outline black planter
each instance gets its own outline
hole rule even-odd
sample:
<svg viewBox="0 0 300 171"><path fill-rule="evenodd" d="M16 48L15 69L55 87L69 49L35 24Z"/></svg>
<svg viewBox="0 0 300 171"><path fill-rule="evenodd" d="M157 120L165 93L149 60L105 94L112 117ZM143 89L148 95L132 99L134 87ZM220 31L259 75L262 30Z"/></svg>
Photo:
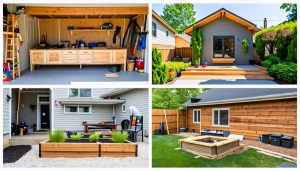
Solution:
<svg viewBox="0 0 300 171"><path fill-rule="evenodd" d="M177 72L177 75L175 76L180 77L181 76L181 72Z"/></svg>

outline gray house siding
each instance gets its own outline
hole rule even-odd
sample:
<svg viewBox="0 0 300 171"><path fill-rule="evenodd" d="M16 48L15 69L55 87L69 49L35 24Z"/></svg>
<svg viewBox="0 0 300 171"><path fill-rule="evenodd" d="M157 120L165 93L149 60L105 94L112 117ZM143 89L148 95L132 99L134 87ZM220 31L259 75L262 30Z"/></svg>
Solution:
<svg viewBox="0 0 300 171"><path fill-rule="evenodd" d="M129 120L130 115L128 111L128 108L131 106L135 106L143 116L144 120L144 129L148 129L149 131L149 104L148 99L149 95L148 93L148 89L134 89L127 92L121 94L116 97L120 97L122 99L126 99L125 106L126 104L126 112L122 112L122 105L117 105L116 108L116 115L117 123L120 124L122 120L127 119Z"/></svg>
<svg viewBox="0 0 300 171"><path fill-rule="evenodd" d="M63 105L59 103L59 99L65 98L69 98L69 89L65 88L56 88L52 90L52 98L53 96L52 103L54 104L55 101L58 100L57 106L53 105L53 117L52 115L53 125L53 129L57 129L75 131L83 131L83 129L82 122L85 121L89 123L98 123L102 121L111 121L112 119L113 113L113 109L112 105L92 105L92 110L91 114L65 114L64 111L64 105ZM99 98L101 94L105 93L106 92L111 90L109 89L92 89L92 97L95 98Z"/></svg>
<svg viewBox="0 0 300 171"><path fill-rule="evenodd" d="M163 25L158 21L154 18L153 17L152 22L156 23L157 27L157 33L156 37L152 36L152 44L163 45L167 45L176 47L175 46L175 35L173 31L172 31L168 28ZM168 31L168 36L166 35L166 31Z"/></svg>
<svg viewBox="0 0 300 171"><path fill-rule="evenodd" d="M9 134L10 130L10 118L9 118L10 112L11 108L10 110L10 105L11 101L7 102L6 97L7 95L11 96L11 92L10 89L6 88L4 89L3 90L3 134Z"/></svg>
<svg viewBox="0 0 300 171"><path fill-rule="evenodd" d="M10 109L11 111L10 107L11 101L7 102L6 100L6 96L8 95L11 96L11 92L10 89L6 88L4 89L3 90L3 148L5 148L9 146L9 141L10 135L9 137L10 131Z"/></svg>
<svg viewBox="0 0 300 171"><path fill-rule="evenodd" d="M212 64L213 52L213 37L216 36L234 36L234 45L235 51L234 55L235 59L235 63L233 64L244 65L249 64L249 60L253 60L253 53L252 55L253 47L253 33L246 28L239 24L229 19L225 18L219 18L209 23L202 27L201 28L203 35L203 48L201 57L202 61L205 57L208 63L208 64ZM249 44L249 49L247 54L242 53L242 40L246 38Z"/></svg>

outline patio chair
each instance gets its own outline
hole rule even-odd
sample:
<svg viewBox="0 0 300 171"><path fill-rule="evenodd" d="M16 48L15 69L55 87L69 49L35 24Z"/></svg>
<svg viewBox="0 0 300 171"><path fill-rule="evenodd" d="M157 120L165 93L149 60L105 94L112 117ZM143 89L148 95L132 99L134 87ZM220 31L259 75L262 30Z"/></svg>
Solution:
<svg viewBox="0 0 300 171"><path fill-rule="evenodd" d="M121 128L123 132L124 130L127 131L129 129L130 125L130 121L128 119L124 119L126 120L121 121Z"/></svg>
<svg viewBox="0 0 300 171"><path fill-rule="evenodd" d="M138 141L137 140L137 135L140 131L142 135L142 143L143 141L144 134L143 125L143 116L132 116L131 114L130 119L130 128L127 130L129 134L129 139L134 142Z"/></svg>

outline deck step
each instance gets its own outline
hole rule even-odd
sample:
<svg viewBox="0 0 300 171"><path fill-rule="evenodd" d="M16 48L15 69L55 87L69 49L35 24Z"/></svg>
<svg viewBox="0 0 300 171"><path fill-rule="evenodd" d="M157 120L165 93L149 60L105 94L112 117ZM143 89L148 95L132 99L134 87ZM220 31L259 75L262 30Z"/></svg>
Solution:
<svg viewBox="0 0 300 171"><path fill-rule="evenodd" d="M221 71L183 71L182 70L181 75L267 75L267 72L262 70L258 71L225 71L219 70Z"/></svg>
<svg viewBox="0 0 300 171"><path fill-rule="evenodd" d="M273 78L267 75L235 75L236 76L230 75L197 75L183 75L179 78L182 79L205 80L274 80Z"/></svg>

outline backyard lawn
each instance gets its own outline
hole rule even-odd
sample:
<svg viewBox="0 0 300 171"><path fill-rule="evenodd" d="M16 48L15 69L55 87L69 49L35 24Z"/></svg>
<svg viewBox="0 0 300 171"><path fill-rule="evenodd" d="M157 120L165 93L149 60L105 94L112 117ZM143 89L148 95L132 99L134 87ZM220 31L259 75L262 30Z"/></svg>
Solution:
<svg viewBox="0 0 300 171"><path fill-rule="evenodd" d="M256 150L252 149L247 150L240 154L234 154L218 160L213 160L202 158L193 158L196 156L190 153L180 150L175 149L180 147L178 141L178 140L184 138L176 135L167 135L163 136L153 135L152 142L152 166L155 167L275 167L282 163L287 161L286 160L274 157L269 156L256 152Z"/></svg>

